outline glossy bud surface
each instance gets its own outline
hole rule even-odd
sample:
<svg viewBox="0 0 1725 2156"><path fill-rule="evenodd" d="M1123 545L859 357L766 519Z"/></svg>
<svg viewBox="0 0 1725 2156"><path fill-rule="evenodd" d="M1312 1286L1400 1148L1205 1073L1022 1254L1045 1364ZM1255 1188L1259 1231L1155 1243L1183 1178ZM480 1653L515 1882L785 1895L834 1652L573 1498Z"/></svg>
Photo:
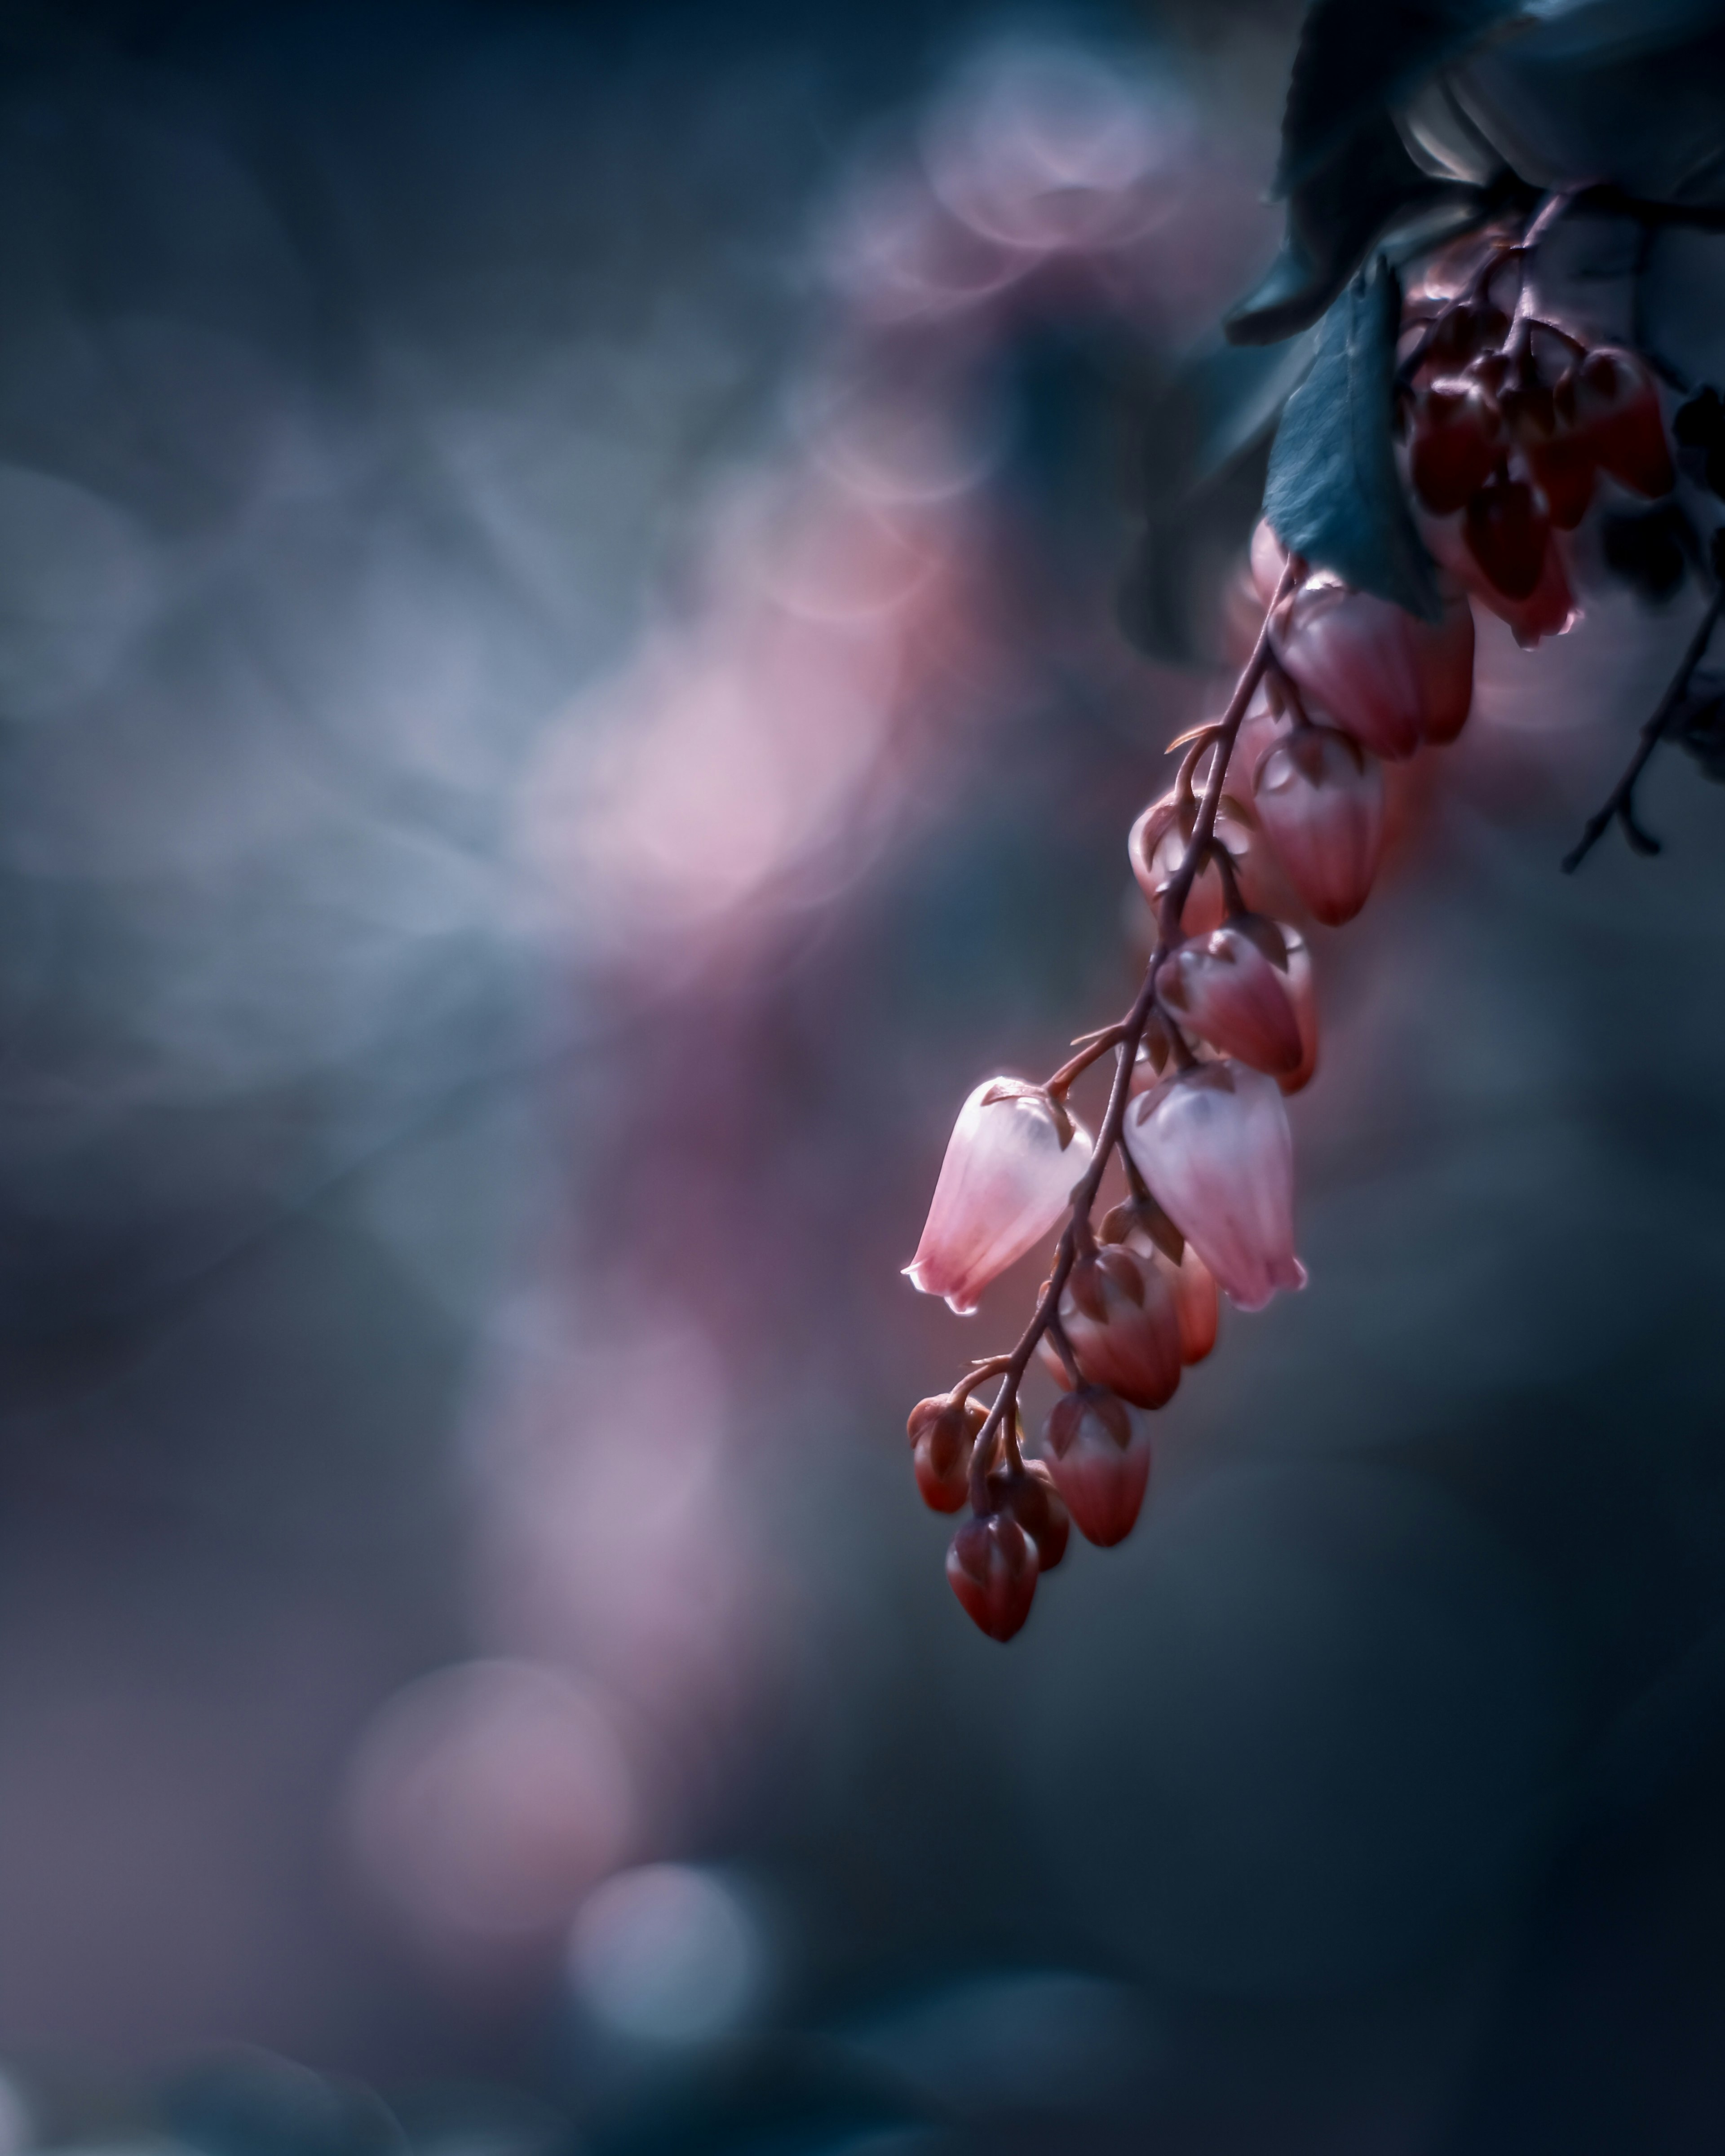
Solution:
<svg viewBox="0 0 1725 2156"><path fill-rule="evenodd" d="M1504 427L1496 403L1480 384L1460 380L1434 382L1416 400L1410 435L1409 476L1422 501L1435 513L1446 514L1461 509L1491 475L1503 450Z"/></svg>
<svg viewBox="0 0 1725 2156"><path fill-rule="evenodd" d="M1091 1386L1073 1393L1055 1404L1045 1430L1050 1471L1080 1532L1095 1545L1111 1548L1130 1534L1142 1508L1151 1467L1151 1448L1147 1419L1102 1389Z"/></svg>
<svg viewBox="0 0 1725 2156"><path fill-rule="evenodd" d="M1045 1573L1059 1566L1069 1546L1070 1514L1045 1461L1029 1460L1019 1472L1004 1467L990 1471L987 1482L988 1502L993 1512L1014 1518L1035 1545L1040 1573Z"/></svg>
<svg viewBox="0 0 1725 2156"><path fill-rule="evenodd" d="M973 1399L957 1400L950 1395L936 1395L918 1403L908 1419L906 1428L913 1449L914 1470L920 1492L931 1510L951 1514L960 1510L968 1500L971 1457L975 1438L986 1416L982 1405Z"/></svg>
<svg viewBox="0 0 1725 2156"><path fill-rule="evenodd" d="M1004 1643L1021 1629L1029 1613L1040 1568L1036 1546L1014 1517L998 1513L969 1521L959 1529L949 1548L946 1567L947 1579L967 1614L989 1637Z"/></svg>
<svg viewBox="0 0 1725 2156"><path fill-rule="evenodd" d="M1173 1395L1179 1382L1182 1363L1178 1312L1170 1284L1153 1264L1124 1246L1106 1246L1074 1264L1061 1291L1058 1313L1081 1375L1092 1385L1106 1387L1140 1408L1160 1408Z"/></svg>
<svg viewBox="0 0 1725 2156"><path fill-rule="evenodd" d="M1549 542L1549 516L1543 499L1524 481L1495 479L1469 502L1463 523L1466 544L1479 569L1493 589L1512 601L1531 598L1542 579Z"/></svg>
<svg viewBox="0 0 1725 2156"><path fill-rule="evenodd" d="M1279 1075L1297 1069L1303 1052L1299 1027L1285 978L1245 933L1225 925L1203 937L1190 940L1171 952L1158 973L1157 993L1164 1007L1181 1024L1223 1053L1238 1057L1255 1068Z"/></svg>

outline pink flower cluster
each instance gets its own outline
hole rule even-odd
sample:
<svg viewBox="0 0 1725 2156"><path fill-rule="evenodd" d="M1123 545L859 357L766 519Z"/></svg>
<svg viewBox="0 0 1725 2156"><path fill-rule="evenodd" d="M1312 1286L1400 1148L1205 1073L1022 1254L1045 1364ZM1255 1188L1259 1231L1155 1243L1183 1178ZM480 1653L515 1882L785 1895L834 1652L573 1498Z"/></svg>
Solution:
<svg viewBox="0 0 1725 2156"><path fill-rule="evenodd" d="M1262 880L1248 858L1260 844L1287 889L1319 924L1345 923L1365 904L1378 867L1385 822L1383 764L1455 739L1469 714L1473 689L1474 619L1459 592L1432 624L1289 559L1265 525L1252 550L1264 625L1226 716L1189 737L1177 783L1132 826L1128 858L1158 925L1156 952L1132 1012L1094 1036L1044 1085L995 1077L968 1096L952 1133L909 1277L963 1313L973 1311L988 1284L1065 1224L1034 1317L1014 1350L982 1360L952 1391L918 1403L907 1424L920 1491L935 1511L973 1512L952 1540L947 1576L964 1609L990 1637L1009 1639L1027 1618L1039 1577L1062 1561L1071 1527L1101 1547L1119 1543L1137 1522L1151 1474L1151 1419L1215 1342L1219 1294L1250 1312L1307 1280L1295 1247L1293 1153L1285 1100L1314 1075L1318 1044L1310 951L1299 927L1255 909L1243 885ZM1024 1455L1018 1387L1034 1358L1060 1388L1036 1459ZM1076 1079L1112 1053L1114 1084L1095 1141L1066 1102ZM1111 1160L1124 1176L1126 1195L1093 1227L1091 1213ZM971 1394L997 1375L1005 1382L987 1412Z"/></svg>

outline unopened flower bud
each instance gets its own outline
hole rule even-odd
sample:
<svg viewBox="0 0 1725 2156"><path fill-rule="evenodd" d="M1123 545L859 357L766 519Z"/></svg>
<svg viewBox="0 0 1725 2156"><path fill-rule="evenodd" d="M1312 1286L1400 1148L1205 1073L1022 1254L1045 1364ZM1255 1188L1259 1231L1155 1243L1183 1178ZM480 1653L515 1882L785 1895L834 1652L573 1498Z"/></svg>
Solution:
<svg viewBox="0 0 1725 2156"><path fill-rule="evenodd" d="M1050 1415L1045 1433L1052 1476L1081 1535L1100 1547L1113 1547L1130 1532L1140 1512L1152 1466L1148 1419L1101 1387L1086 1386L1059 1400Z"/></svg>
<svg viewBox="0 0 1725 2156"><path fill-rule="evenodd" d="M1045 1462L1030 1460L1019 1471L1006 1467L993 1469L987 1479L988 1502L993 1511L1014 1518L1036 1547L1040 1575L1055 1568L1062 1560L1068 1544L1070 1523L1070 1512Z"/></svg>
<svg viewBox="0 0 1725 2156"><path fill-rule="evenodd" d="M1293 1250L1291 1142L1281 1095L1275 1081L1231 1059L1192 1067L1130 1102L1125 1119L1123 1141L1146 1183L1235 1304L1247 1311L1263 1307L1278 1289L1298 1289L1307 1276Z"/></svg>
<svg viewBox="0 0 1725 2156"><path fill-rule="evenodd" d="M1260 825L1295 890L1319 921L1335 927L1353 917L1363 904L1376 874L1383 839L1384 802L1382 772L1377 761L1346 734L1327 727L1301 727L1271 749L1259 768L1255 794Z"/></svg>
<svg viewBox="0 0 1725 2156"><path fill-rule="evenodd" d="M982 1404L968 1396L962 1400L947 1394L923 1399L913 1409L907 1421L907 1434L913 1445L914 1469L920 1492L929 1508L942 1513L957 1512L967 1501L972 1450L986 1414Z"/></svg>
<svg viewBox="0 0 1725 2156"><path fill-rule="evenodd" d="M1203 1360L1213 1350L1218 1330L1219 1298L1214 1279L1197 1253L1153 1198L1131 1198L1110 1209L1097 1229L1099 1240L1105 1244L1122 1243L1159 1271L1173 1292L1178 1317L1182 1362L1189 1366Z"/></svg>
<svg viewBox="0 0 1725 2156"><path fill-rule="evenodd" d="M1036 1545L1014 1517L998 1512L982 1518L973 1518L957 1531L949 1548L946 1567L947 1579L967 1614L989 1637L1004 1643L1020 1630L1029 1613L1040 1566Z"/></svg>
<svg viewBox="0 0 1725 2156"><path fill-rule="evenodd" d="M974 1311L983 1288L1055 1228L1091 1161L1091 1136L1044 1089L1013 1080L994 1078L977 1087L966 1100L948 1145L916 1254L906 1272L920 1291L941 1296L961 1315Z"/></svg>
<svg viewBox="0 0 1725 2156"><path fill-rule="evenodd" d="M1647 497L1671 492L1676 475L1653 374L1635 355L1618 346L1596 346L1559 385L1558 408L1589 445L1600 467L1631 490Z"/></svg>
<svg viewBox="0 0 1725 2156"><path fill-rule="evenodd" d="M1106 1387L1140 1408L1158 1408L1166 1404L1178 1385L1182 1366L1178 1314L1170 1282L1155 1265L1124 1245L1111 1245L1076 1261L1060 1292L1059 1319L1082 1377L1091 1384ZM1050 1365L1063 1384L1069 1380L1055 1350Z"/></svg>
<svg viewBox="0 0 1725 2156"><path fill-rule="evenodd" d="M1179 1322L1183 1361L1189 1367L1204 1360L1214 1349L1219 1327L1219 1294L1215 1278L1199 1255L1195 1246L1187 1243L1173 1285Z"/></svg>
<svg viewBox="0 0 1725 2156"><path fill-rule="evenodd" d="M1453 739L1471 706L1474 644L1471 617L1464 599L1452 600L1436 624L1424 623L1391 603L1329 581L1310 583L1281 603L1271 626L1276 655L1307 701L1375 754L1392 761L1412 756L1424 737Z"/></svg>
<svg viewBox="0 0 1725 2156"><path fill-rule="evenodd" d="M1470 501L1464 517L1463 531L1466 546L1490 589L1511 602L1530 599L1540 583L1550 547L1550 518L1545 499L1525 481L1495 477Z"/></svg>
<svg viewBox="0 0 1725 2156"><path fill-rule="evenodd" d="M1410 434L1409 473L1420 497L1434 511L1444 515L1460 510L1489 477L1504 452L1504 425L1497 402L1481 383L1463 378L1435 381L1417 394Z"/></svg>
<svg viewBox="0 0 1725 2156"><path fill-rule="evenodd" d="M1495 480L1466 512L1445 518L1416 513L1416 525L1424 542L1441 568L1463 583L1473 599L1506 622L1519 645L1530 649L1545 637L1563 634L1579 616L1561 548L1549 536L1537 557L1537 578L1532 589L1521 596L1512 595L1483 567L1471 545L1473 511L1488 495L1497 501ZM1502 502L1481 512L1489 518L1503 515ZM1524 490L1532 505L1532 490Z"/></svg>
<svg viewBox="0 0 1725 2156"><path fill-rule="evenodd" d="M1205 937L1188 941L1169 954L1157 974L1157 997L1182 1025L1223 1052L1276 1076L1297 1069L1302 1051L1298 1024L1285 979L1248 933L1226 924Z"/></svg>
<svg viewBox="0 0 1725 2156"><path fill-rule="evenodd" d="M1196 809L1184 810L1172 795L1151 805L1135 822L1128 838L1129 860L1140 887L1158 920L1165 895L1183 863L1195 824ZM1181 927L1186 936L1200 935L1221 924L1228 912L1228 896L1222 872L1214 858L1207 858L1193 880L1182 913ZM1218 815L1213 834L1215 843L1225 850L1239 878L1245 876L1251 836L1237 816Z"/></svg>

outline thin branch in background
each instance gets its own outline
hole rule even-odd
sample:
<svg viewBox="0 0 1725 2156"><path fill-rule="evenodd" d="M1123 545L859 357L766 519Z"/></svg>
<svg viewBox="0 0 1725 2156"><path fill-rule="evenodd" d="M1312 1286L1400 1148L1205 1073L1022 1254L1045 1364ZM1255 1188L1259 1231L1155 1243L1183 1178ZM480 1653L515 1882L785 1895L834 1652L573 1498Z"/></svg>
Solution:
<svg viewBox="0 0 1725 2156"><path fill-rule="evenodd" d="M1645 767L1687 695L1692 678L1706 654L1713 633L1725 609L1725 587L1717 592L1697 629L1678 669L1656 709L1642 726L1636 752L1609 797L1584 827L1579 839L1561 863L1564 873L1573 874L1615 820L1620 822L1631 849L1643 855L1658 854L1661 844L1639 823L1635 813L1634 790Z"/></svg>

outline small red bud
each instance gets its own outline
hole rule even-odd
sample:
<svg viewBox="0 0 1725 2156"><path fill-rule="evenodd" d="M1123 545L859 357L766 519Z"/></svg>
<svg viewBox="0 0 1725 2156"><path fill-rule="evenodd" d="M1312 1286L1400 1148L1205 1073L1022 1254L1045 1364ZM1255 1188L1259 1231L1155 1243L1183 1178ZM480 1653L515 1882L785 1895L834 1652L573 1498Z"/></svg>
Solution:
<svg viewBox="0 0 1725 2156"><path fill-rule="evenodd" d="M1503 452L1504 419L1495 401L1479 382L1465 380L1436 381L1417 396L1410 434L1409 475L1420 499L1436 514L1450 513L1461 509L1490 476Z"/></svg>
<svg viewBox="0 0 1725 2156"><path fill-rule="evenodd" d="M1040 1568L1036 1545L1014 1517L996 1512L983 1518L973 1518L957 1531L949 1548L946 1566L947 1579L967 1614L989 1637L1004 1643L1021 1629L1029 1613Z"/></svg>
<svg viewBox="0 0 1725 2156"><path fill-rule="evenodd" d="M935 1512L951 1514L960 1510L968 1499L972 1450L986 1414L981 1404L972 1398L957 1400L949 1394L923 1399L912 1409L906 1427L913 1447L915 1475L924 1502Z"/></svg>
<svg viewBox="0 0 1725 2156"><path fill-rule="evenodd" d="M1182 1362L1178 1311L1171 1285L1163 1274L1139 1254L1120 1245L1106 1245L1093 1255L1076 1260L1063 1286L1059 1304L1059 1319L1083 1379L1106 1388L1141 1408L1160 1408L1179 1385ZM1045 1336L1038 1347L1045 1364L1063 1387L1070 1378L1053 1342Z"/></svg>
<svg viewBox="0 0 1725 2156"><path fill-rule="evenodd" d="M1506 390L1503 406L1517 448L1521 450L1536 486L1544 495L1552 523L1559 529L1573 530L1581 523L1594 495L1597 461L1596 448L1585 430L1574 425L1573 389L1566 395L1567 376L1554 393L1537 384L1527 389Z"/></svg>
<svg viewBox="0 0 1725 2156"><path fill-rule="evenodd" d="M1450 739L1461 727L1472 699L1473 625L1465 599L1450 601L1437 624L1424 623L1391 603L1332 582L1312 582L1284 602L1271 623L1276 656L1309 704L1373 753L1391 761L1411 757L1424 738Z"/></svg>
<svg viewBox="0 0 1725 2156"><path fill-rule="evenodd" d="M1248 935L1235 926L1224 926L1202 938L1189 941L1172 952L1158 972L1157 996L1181 1024L1220 1051L1277 1076L1295 1070L1301 1060L1302 1047L1297 1019L1283 976Z"/></svg>
<svg viewBox="0 0 1725 2156"><path fill-rule="evenodd" d="M1383 778L1378 762L1348 736L1330 727L1301 727L1271 750L1258 770L1255 795L1261 828L1298 894L1318 920L1333 927L1353 918L1363 905L1376 874L1383 839L1384 803Z"/></svg>
<svg viewBox="0 0 1725 2156"><path fill-rule="evenodd" d="M1653 376L1636 356L1619 347L1600 346L1594 348L1561 383L1559 408L1571 417L1574 429L1591 448L1599 466L1633 491L1649 497L1669 493L1676 483L1676 475Z"/></svg>
<svg viewBox="0 0 1725 2156"><path fill-rule="evenodd" d="M1098 1239L1105 1244L1123 1243L1161 1274L1173 1295L1178 1322L1182 1362L1189 1366L1201 1361L1213 1350L1218 1330L1219 1299L1215 1280L1194 1249L1153 1197L1127 1199L1111 1209L1098 1228Z"/></svg>
<svg viewBox="0 0 1725 2156"><path fill-rule="evenodd" d="M1151 1467L1151 1447L1147 1419L1101 1388L1089 1385L1057 1402L1045 1429L1051 1472L1076 1526L1087 1540L1101 1547L1113 1547L1129 1534L1140 1513Z"/></svg>
<svg viewBox="0 0 1725 2156"><path fill-rule="evenodd" d="M993 1512L1014 1517L1035 1545L1040 1575L1059 1566L1068 1548L1070 1514L1045 1461L1025 1461L1021 1471L997 1467L988 1476L988 1497Z"/></svg>
<svg viewBox="0 0 1725 2156"><path fill-rule="evenodd" d="M1549 516L1543 498L1524 481L1495 478L1467 506L1464 527L1466 547L1493 589L1512 601L1530 598L1541 582L1549 542Z"/></svg>

